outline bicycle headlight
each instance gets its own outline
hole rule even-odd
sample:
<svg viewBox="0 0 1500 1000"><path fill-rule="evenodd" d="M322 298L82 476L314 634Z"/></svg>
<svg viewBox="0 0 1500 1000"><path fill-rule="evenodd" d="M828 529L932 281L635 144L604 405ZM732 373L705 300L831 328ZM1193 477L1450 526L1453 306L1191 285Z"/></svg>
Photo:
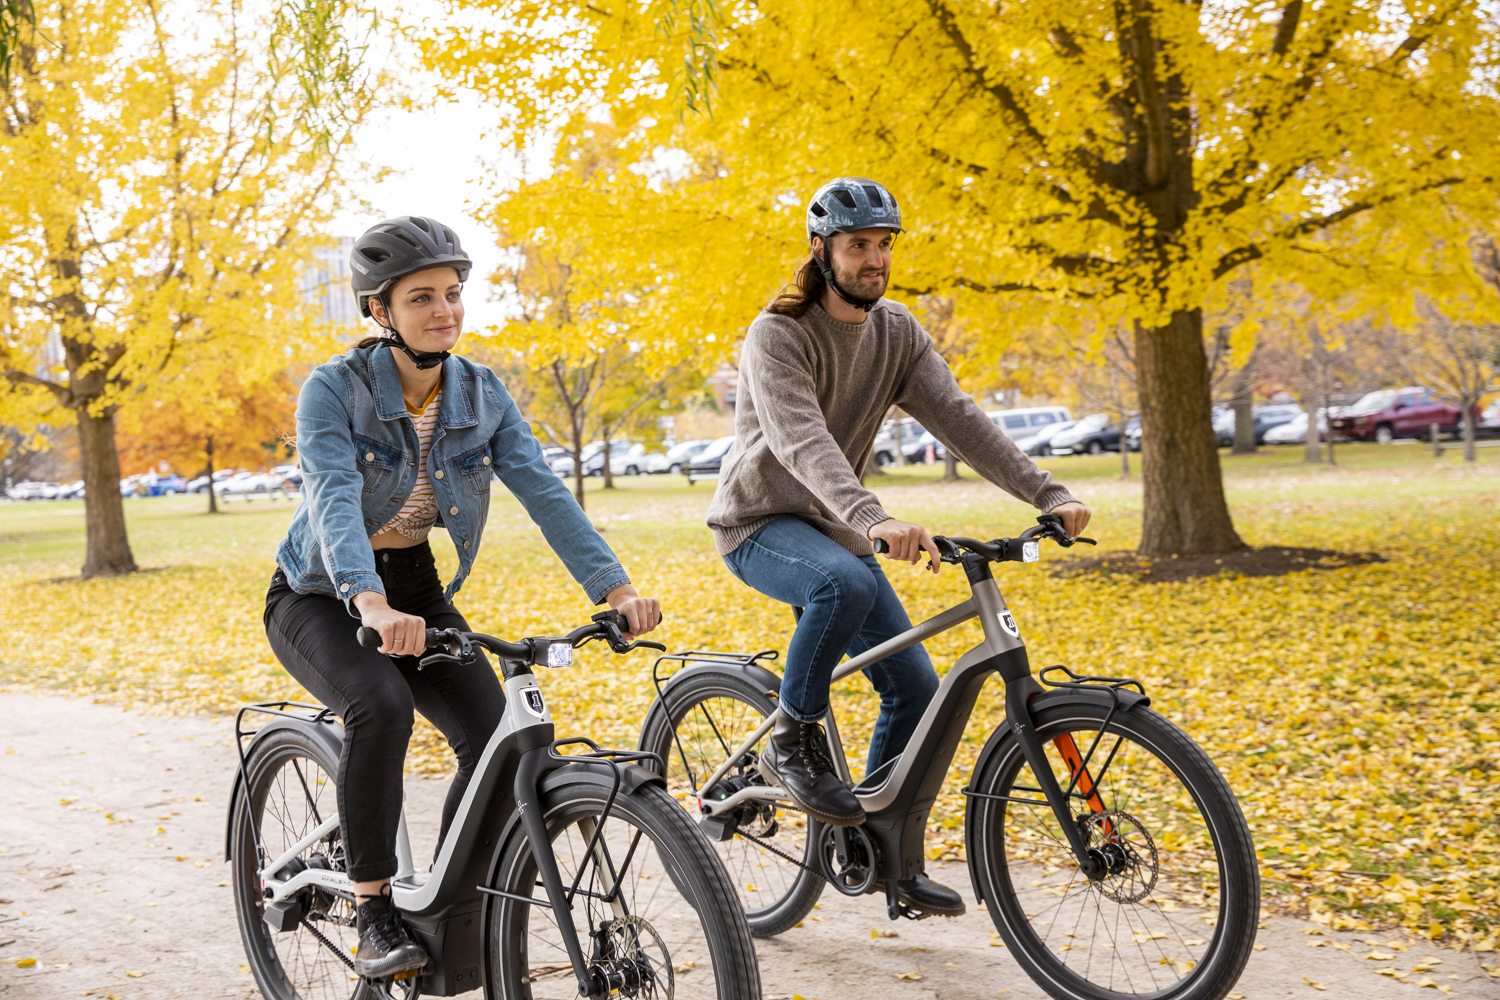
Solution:
<svg viewBox="0 0 1500 1000"><path fill-rule="evenodd" d="M547 667L558 668L569 666L573 663L572 647L565 642L554 642L547 647Z"/></svg>
<svg viewBox="0 0 1500 1000"><path fill-rule="evenodd" d="M1022 543L1022 563L1029 563L1039 561L1040 555L1040 546L1038 541L1034 540L1029 540Z"/></svg>

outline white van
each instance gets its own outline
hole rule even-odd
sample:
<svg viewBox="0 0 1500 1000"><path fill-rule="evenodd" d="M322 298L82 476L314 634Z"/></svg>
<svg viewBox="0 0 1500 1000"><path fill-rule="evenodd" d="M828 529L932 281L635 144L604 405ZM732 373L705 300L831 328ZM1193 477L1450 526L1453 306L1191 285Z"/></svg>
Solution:
<svg viewBox="0 0 1500 1000"><path fill-rule="evenodd" d="M1071 421L1070 411L1064 406L1044 406L991 411L986 414L1002 432L1014 439L1027 437L1049 424Z"/></svg>

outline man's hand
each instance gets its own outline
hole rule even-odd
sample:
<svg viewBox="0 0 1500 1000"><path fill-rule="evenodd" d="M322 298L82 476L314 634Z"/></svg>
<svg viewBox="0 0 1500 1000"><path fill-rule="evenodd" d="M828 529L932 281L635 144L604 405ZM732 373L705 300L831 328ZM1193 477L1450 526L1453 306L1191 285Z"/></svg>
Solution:
<svg viewBox="0 0 1500 1000"><path fill-rule="evenodd" d="M928 531L921 526L890 518L873 526L868 532L867 538L884 540L889 546L888 559L905 561L914 565L921 560L924 549L930 558L931 570L935 575L940 571L941 555Z"/></svg>
<svg viewBox="0 0 1500 1000"><path fill-rule="evenodd" d="M1047 513L1059 515L1062 520L1064 529L1069 536L1077 536L1085 530L1091 518L1091 512L1082 504L1075 501L1059 505Z"/></svg>
<svg viewBox="0 0 1500 1000"><path fill-rule="evenodd" d="M391 608L384 596L374 591L366 591L354 596L353 602L360 612L362 625L374 629L380 634L382 641L379 651L391 655L421 656L425 648L425 621L422 617L405 614Z"/></svg>
<svg viewBox="0 0 1500 1000"><path fill-rule="evenodd" d="M624 615L628 624L628 631L622 633L628 641L632 641L639 636L654 630L662 619L658 600L640 597L633 586L626 584L612 590L606 597L606 601L612 609Z"/></svg>

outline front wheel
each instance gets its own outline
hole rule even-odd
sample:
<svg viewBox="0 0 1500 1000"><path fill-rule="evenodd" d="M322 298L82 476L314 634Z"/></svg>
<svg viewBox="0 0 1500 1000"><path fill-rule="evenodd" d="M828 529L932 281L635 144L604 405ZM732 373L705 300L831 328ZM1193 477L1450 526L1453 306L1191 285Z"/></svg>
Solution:
<svg viewBox="0 0 1500 1000"><path fill-rule="evenodd" d="M571 915L586 960L594 971L611 980L610 996L729 1000L760 1000L761 990L753 943L724 872L694 824L661 788L652 784L617 796L596 847L589 853L610 788L607 784L578 780L547 791L542 806L564 887L578 884ZM490 897L487 923L490 996L507 1000L575 1000L579 985L551 906L524 903L509 897ZM531 844L519 824L503 848L491 885L505 892L545 901Z"/></svg>
<svg viewBox="0 0 1500 1000"><path fill-rule="evenodd" d="M1101 454L1105 451L1103 444L1097 440L1089 442L1088 449L1088 454L1096 456Z"/></svg>
<svg viewBox="0 0 1500 1000"><path fill-rule="evenodd" d="M1101 1000L1148 996L1162 1000L1221 1000L1234 987L1251 953L1259 915L1259 875L1249 828L1227 783L1203 750L1163 717L1143 706L1109 715L1108 707L1075 702L1043 709L1033 721L1061 788L1072 788L1074 822L1107 873L1095 881L1084 876L1050 806L1037 803L1039 784L1012 733L1004 733L973 786L965 828L976 884L996 927L1028 975L1054 997Z"/></svg>
<svg viewBox="0 0 1500 1000"><path fill-rule="evenodd" d="M1375 431L1374 439L1377 443L1385 445L1390 444L1395 440L1395 435L1393 427L1388 424L1380 424Z"/></svg>

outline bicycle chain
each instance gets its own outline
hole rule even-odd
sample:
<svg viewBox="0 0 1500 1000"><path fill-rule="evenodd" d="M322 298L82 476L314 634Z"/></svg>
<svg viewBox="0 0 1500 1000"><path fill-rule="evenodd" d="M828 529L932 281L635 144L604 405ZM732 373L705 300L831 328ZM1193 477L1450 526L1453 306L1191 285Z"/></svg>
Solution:
<svg viewBox="0 0 1500 1000"><path fill-rule="evenodd" d="M337 946L332 942L309 921L305 915L299 919L303 926L307 928L314 937L343 961L351 971L355 971L355 965L351 958L344 954L341 948Z"/></svg>
<svg viewBox="0 0 1500 1000"><path fill-rule="evenodd" d="M735 834L752 842L800 868L822 879L826 882L832 883L822 871L792 857L762 839L749 834L736 827Z"/></svg>

